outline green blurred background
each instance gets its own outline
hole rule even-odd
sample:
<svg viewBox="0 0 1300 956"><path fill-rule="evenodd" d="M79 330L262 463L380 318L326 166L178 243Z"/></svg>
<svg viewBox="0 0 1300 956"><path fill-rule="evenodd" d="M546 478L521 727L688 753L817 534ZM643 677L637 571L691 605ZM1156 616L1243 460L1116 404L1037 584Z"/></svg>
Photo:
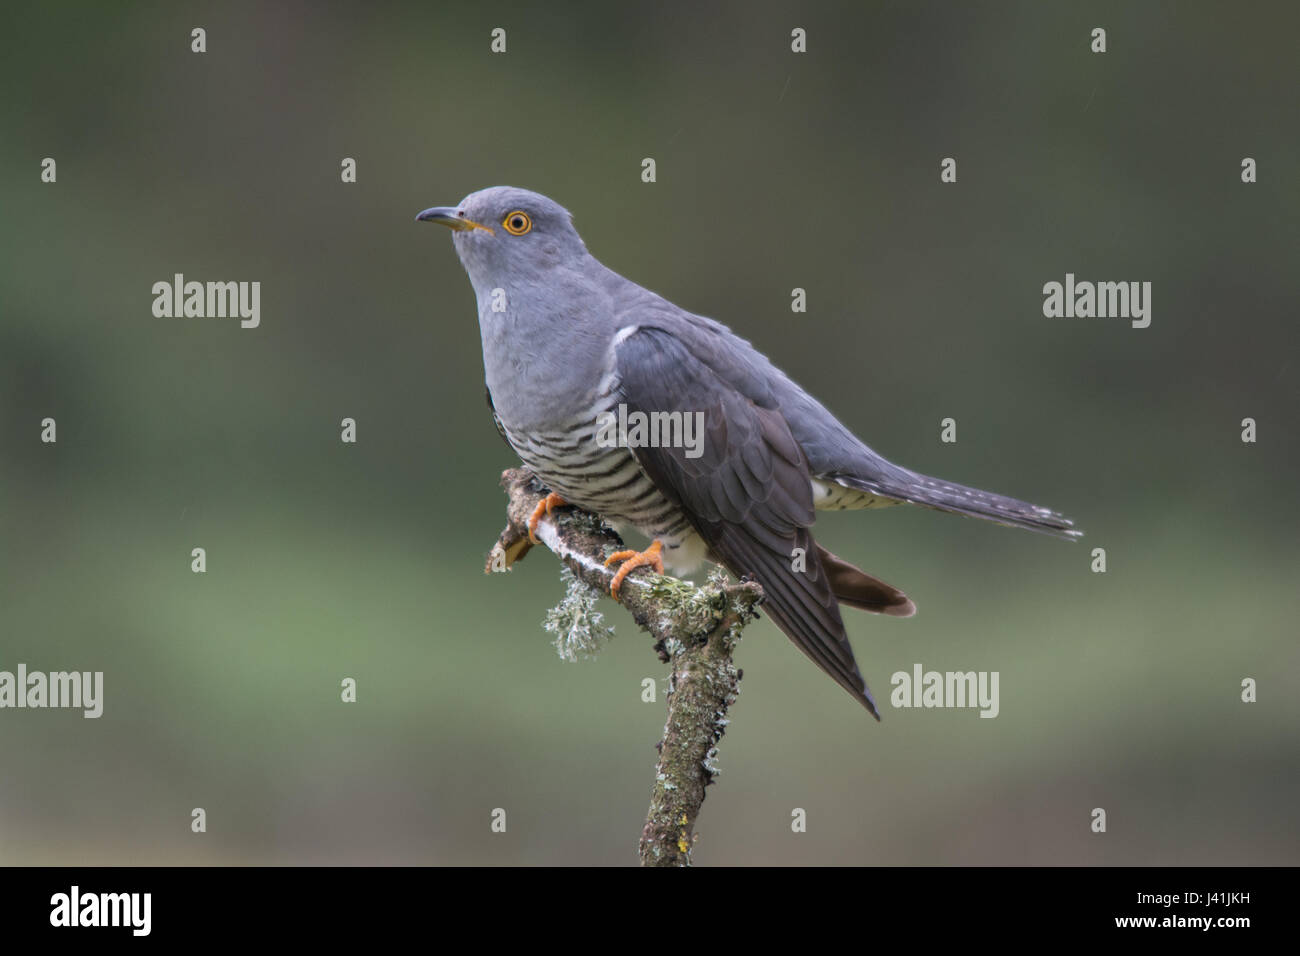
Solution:
<svg viewBox="0 0 1300 956"><path fill-rule="evenodd" d="M562 664L540 622L562 593L555 562L538 552L508 576L484 576L483 559L504 521L498 473L515 463L486 410L473 297L445 231L412 221L417 211L502 182L539 190L569 206L593 254L633 279L749 337L879 451L916 469L1063 509L1088 532L1078 545L913 508L823 517L824 544L905 590L921 609L911 621L849 616L862 670L882 703L895 670L1000 670L1002 714L886 708L879 726L764 620L747 631L738 655L746 677L698 830L697 864L1300 863L1296 517L1297 9L1292 3L598 5L8 4L0 28L0 668L104 670L106 712L0 711L0 861L7 863L632 864L665 707L640 701L640 681L666 672L620 608L604 602L620 637L592 662ZM1119 320L1044 319L1041 286L1069 272L1082 279L1152 281L1153 325L1140 331ZM151 285L178 272L197 280L261 280L262 324L152 316ZM1239 702L1242 677L1259 680L1259 703ZM1259 183L1240 183L1242 157L1259 161ZM358 444L339 442L342 417L358 420ZM1109 833L1089 832L1091 808L1107 809ZM1089 52L1092 27L1108 29L1108 53ZM938 182L945 156L958 159L958 184ZM359 182L340 183L341 158L357 158ZM58 419L57 445L38 440L43 417ZM1089 572L1091 548L1107 549L1108 573ZM794 26L808 30L808 54L789 52ZM191 808L207 809L208 833L190 833ZM207 549L208 573L190 572L191 548ZM808 290L807 315L788 308L794 286ZM1258 444L1240 442L1245 416L1259 421ZM207 54L189 52L194 26L207 29ZM38 180L45 156L58 160L56 185ZM641 158L657 159L658 182L640 182ZM358 703L339 702L345 676L358 680ZM957 444L938 441L946 416L958 420ZM508 53L488 52L496 26L507 29ZM808 811L808 833L791 833L793 807ZM489 832L495 807L508 810L507 833Z"/></svg>

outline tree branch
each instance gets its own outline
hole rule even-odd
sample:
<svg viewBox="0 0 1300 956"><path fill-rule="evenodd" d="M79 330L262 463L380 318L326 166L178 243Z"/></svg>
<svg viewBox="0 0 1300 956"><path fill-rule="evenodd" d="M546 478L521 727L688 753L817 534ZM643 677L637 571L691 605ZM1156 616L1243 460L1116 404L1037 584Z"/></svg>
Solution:
<svg viewBox="0 0 1300 956"><path fill-rule="evenodd" d="M643 866L689 866L695 826L708 784L716 777L717 745L726 729L728 708L737 698L742 673L734 667L733 653L743 627L754 618L764 595L757 583L726 584L720 574L703 587L639 569L627 577L620 588L621 602L639 626L655 639L654 649L669 666L668 711L649 810L640 841L640 859ZM620 538L590 514L565 508L540 521L536 535L582 583L607 595L615 572L603 564L607 555L624 547ZM507 524L488 557L486 572L506 571L530 550L527 522L545 492L530 473L522 468L504 471L500 482L508 495Z"/></svg>

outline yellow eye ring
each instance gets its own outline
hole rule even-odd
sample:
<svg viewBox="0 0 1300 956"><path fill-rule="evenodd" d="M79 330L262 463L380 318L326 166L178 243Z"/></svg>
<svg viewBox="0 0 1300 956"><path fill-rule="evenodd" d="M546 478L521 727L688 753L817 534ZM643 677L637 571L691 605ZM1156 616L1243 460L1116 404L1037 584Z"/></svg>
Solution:
<svg viewBox="0 0 1300 956"><path fill-rule="evenodd" d="M508 214L502 222L503 228L509 233L516 236L524 235L532 229L532 223L530 217L524 212L519 209Z"/></svg>

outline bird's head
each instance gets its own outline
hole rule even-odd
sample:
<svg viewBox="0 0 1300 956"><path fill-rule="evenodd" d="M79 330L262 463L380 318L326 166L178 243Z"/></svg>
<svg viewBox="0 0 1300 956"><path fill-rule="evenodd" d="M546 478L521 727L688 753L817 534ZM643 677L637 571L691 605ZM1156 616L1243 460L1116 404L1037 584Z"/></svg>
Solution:
<svg viewBox="0 0 1300 956"><path fill-rule="evenodd" d="M418 213L417 220L442 224L452 229L455 248L473 284L486 287L507 286L512 282L537 276L559 264L568 264L587 256L586 248L572 223L572 215L556 202L540 194L515 187L497 186L471 193L455 206L433 207Z"/></svg>

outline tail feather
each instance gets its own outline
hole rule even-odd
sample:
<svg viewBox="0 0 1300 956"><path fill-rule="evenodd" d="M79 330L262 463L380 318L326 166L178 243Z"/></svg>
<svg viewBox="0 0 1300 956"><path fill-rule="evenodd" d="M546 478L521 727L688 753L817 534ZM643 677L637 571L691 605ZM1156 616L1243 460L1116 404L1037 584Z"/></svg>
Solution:
<svg viewBox="0 0 1300 956"><path fill-rule="evenodd" d="M829 583L838 602L866 611L902 617L909 617L915 614L916 608L912 601L900 590L871 576L818 545L820 560L827 573Z"/></svg>
<svg viewBox="0 0 1300 956"><path fill-rule="evenodd" d="M919 474L892 464L889 469L870 477L839 473L823 476L842 485L874 494L940 510L979 518L1018 528L1044 533L1071 540L1081 537L1083 532L1074 528L1074 523L1059 512L1020 500Z"/></svg>

